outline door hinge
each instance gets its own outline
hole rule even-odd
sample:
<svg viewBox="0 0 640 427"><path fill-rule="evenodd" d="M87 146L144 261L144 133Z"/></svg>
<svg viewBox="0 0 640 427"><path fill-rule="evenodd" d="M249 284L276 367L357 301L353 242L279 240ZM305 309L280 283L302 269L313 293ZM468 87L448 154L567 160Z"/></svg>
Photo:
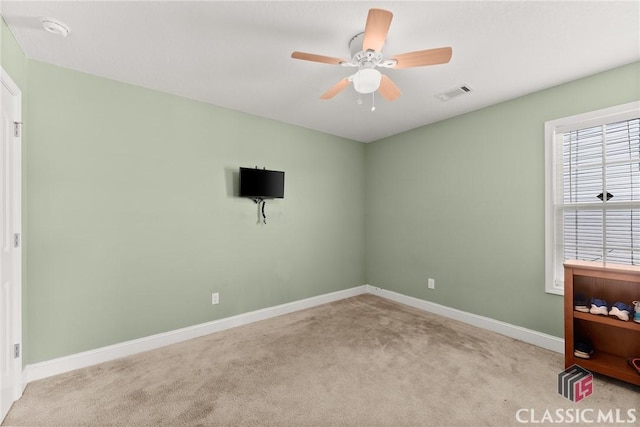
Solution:
<svg viewBox="0 0 640 427"><path fill-rule="evenodd" d="M21 136L21 132L22 122L14 122L14 137L19 137Z"/></svg>
<svg viewBox="0 0 640 427"><path fill-rule="evenodd" d="M15 233L14 236L14 247L16 248L20 247L20 235L19 233Z"/></svg>
<svg viewBox="0 0 640 427"><path fill-rule="evenodd" d="M14 358L19 358L20 356L20 344L15 344L14 347Z"/></svg>

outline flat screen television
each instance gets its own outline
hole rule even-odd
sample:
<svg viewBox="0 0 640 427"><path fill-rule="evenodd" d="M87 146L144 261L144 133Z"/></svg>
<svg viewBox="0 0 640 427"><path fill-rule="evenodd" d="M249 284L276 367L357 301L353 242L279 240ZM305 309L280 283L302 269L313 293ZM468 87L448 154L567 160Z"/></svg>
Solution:
<svg viewBox="0 0 640 427"><path fill-rule="evenodd" d="M284 172L253 168L246 168L240 167L240 197L259 198L263 199L276 198L284 198Z"/></svg>

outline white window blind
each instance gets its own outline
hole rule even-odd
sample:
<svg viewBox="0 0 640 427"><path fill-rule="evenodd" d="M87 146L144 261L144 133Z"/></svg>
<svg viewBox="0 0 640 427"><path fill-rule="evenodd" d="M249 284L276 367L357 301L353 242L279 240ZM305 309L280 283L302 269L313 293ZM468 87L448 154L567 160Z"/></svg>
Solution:
<svg viewBox="0 0 640 427"><path fill-rule="evenodd" d="M547 163L547 201L547 292L563 293L563 261L568 260L583 260L634 265L640 265L640 103L632 103L612 109L608 109L547 123Z"/></svg>

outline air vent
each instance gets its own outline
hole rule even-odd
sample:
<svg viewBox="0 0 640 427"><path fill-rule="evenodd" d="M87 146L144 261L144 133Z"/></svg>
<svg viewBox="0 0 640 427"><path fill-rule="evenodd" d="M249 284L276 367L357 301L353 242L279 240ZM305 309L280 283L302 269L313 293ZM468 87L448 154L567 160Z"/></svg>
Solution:
<svg viewBox="0 0 640 427"><path fill-rule="evenodd" d="M452 98L472 92L473 89L468 85L465 84L445 92L435 95L436 98L443 102L450 100Z"/></svg>

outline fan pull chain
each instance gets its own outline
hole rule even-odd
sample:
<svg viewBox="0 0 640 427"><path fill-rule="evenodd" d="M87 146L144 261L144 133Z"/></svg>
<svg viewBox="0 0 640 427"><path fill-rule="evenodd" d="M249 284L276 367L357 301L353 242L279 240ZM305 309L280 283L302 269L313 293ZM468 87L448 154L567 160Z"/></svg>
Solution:
<svg viewBox="0 0 640 427"><path fill-rule="evenodd" d="M372 92L372 105L371 110L372 112L375 111L376 107L375 109L375 92L376 91Z"/></svg>

